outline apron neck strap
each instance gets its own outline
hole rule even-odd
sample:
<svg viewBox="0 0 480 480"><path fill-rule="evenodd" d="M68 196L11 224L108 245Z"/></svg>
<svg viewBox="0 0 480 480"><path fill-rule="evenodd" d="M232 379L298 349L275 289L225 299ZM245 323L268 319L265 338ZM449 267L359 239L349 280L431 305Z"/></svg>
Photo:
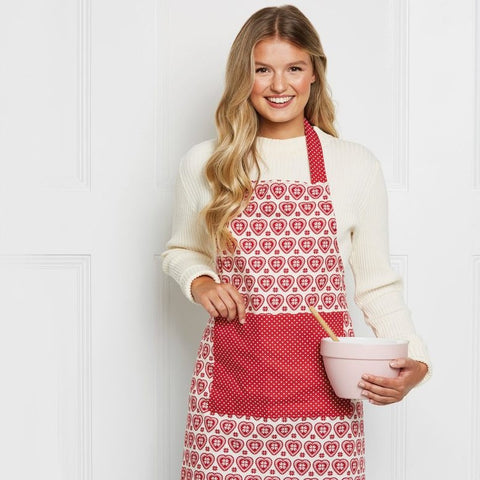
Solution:
<svg viewBox="0 0 480 480"><path fill-rule="evenodd" d="M311 183L313 184L321 182L325 183L327 180L326 172L324 162L323 152L320 140L313 128L306 118L304 118L304 126L309 164Z"/></svg>

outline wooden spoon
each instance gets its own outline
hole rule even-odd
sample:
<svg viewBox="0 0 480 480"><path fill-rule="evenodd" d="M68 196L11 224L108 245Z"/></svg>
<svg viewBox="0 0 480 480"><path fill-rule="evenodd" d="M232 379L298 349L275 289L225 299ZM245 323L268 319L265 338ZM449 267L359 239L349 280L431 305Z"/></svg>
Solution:
<svg viewBox="0 0 480 480"><path fill-rule="evenodd" d="M339 339L331 329L327 323L320 315L313 306L309 306L310 309L312 313L319 322L320 324L327 333L332 340L339 343Z"/></svg>

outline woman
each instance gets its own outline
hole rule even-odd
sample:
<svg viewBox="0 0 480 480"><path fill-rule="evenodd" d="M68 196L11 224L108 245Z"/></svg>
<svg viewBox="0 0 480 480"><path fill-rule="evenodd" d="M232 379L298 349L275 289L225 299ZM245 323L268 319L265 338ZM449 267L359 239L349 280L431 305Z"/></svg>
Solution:
<svg viewBox="0 0 480 480"><path fill-rule="evenodd" d="M334 126L334 110L325 78L326 59L315 28L296 7L264 8L250 17L234 40L227 65L226 88L216 113L218 139L194 146L182 161L178 178L173 235L164 254L164 270L179 282L187 298L203 306L210 316L200 347L191 386L182 474L182 478L200 480L358 479L365 479L363 416L362 402L337 398L327 380L317 349L324 333L307 308L314 305L338 336L354 335L345 297L344 260L349 262L355 277L356 301L377 336L409 339L409 358L399 359L393 365L401 371L397 379L366 376L361 383L364 397L378 406L399 401L427 375L429 361L425 346L417 336L402 298L401 281L389 266L385 186L379 163L365 147L338 139Z"/></svg>

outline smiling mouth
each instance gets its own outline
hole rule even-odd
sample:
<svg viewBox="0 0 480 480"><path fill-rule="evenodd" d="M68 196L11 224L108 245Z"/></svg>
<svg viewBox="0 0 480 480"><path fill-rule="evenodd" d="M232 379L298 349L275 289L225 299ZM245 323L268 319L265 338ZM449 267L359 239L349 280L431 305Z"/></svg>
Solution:
<svg viewBox="0 0 480 480"><path fill-rule="evenodd" d="M264 97L266 98L268 102L278 105L282 105L287 103L293 99L295 97L293 96L283 96L279 97Z"/></svg>

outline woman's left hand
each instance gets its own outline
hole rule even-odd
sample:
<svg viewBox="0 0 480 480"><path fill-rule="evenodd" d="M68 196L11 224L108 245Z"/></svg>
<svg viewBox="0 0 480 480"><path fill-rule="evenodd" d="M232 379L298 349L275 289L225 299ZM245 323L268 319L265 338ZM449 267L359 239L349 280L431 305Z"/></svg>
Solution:
<svg viewBox="0 0 480 480"><path fill-rule="evenodd" d="M425 363L408 358L401 358L391 362L391 366L400 370L399 375L394 378L381 377L368 374L362 375L362 379L359 385L362 389L362 393L373 405L386 405L401 401L408 393L413 388L425 377L428 369Z"/></svg>

